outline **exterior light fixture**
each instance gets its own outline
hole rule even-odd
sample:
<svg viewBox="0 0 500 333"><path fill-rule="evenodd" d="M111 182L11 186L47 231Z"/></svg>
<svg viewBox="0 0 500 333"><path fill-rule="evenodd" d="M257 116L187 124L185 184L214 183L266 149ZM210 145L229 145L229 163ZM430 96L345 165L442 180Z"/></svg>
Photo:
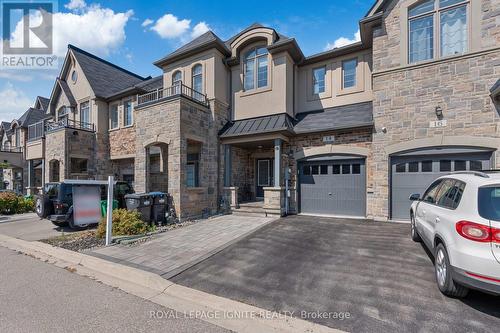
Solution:
<svg viewBox="0 0 500 333"><path fill-rule="evenodd" d="M435 109L435 113L438 119L442 119L443 117L443 111L441 107L439 106L438 105Z"/></svg>

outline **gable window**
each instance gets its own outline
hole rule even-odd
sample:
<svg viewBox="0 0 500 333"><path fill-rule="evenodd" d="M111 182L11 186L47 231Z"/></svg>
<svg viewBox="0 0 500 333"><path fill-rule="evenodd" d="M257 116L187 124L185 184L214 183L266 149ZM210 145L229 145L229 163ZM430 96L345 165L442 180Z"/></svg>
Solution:
<svg viewBox="0 0 500 333"><path fill-rule="evenodd" d="M131 100L129 100L124 103L124 126L131 126L133 122L133 104Z"/></svg>
<svg viewBox="0 0 500 333"><path fill-rule="evenodd" d="M351 88L356 86L356 77L357 59L351 59L342 62L342 76L343 88Z"/></svg>
<svg viewBox="0 0 500 333"><path fill-rule="evenodd" d="M21 146L20 139L20 132L21 132L19 127L16 127L14 131L15 131L15 147L19 147Z"/></svg>
<svg viewBox="0 0 500 333"><path fill-rule="evenodd" d="M244 89L247 90L253 90L251 89L266 87L268 83L268 52L266 47L257 47L252 49L245 54L244 63Z"/></svg>
<svg viewBox="0 0 500 333"><path fill-rule="evenodd" d="M80 104L80 120L83 124L81 125L85 126L90 125L90 105L89 101L87 101Z"/></svg>
<svg viewBox="0 0 500 333"><path fill-rule="evenodd" d="M325 92L325 81L326 69L325 67L321 67L319 68L313 69L313 94L317 94Z"/></svg>
<svg viewBox="0 0 500 333"><path fill-rule="evenodd" d="M59 108L58 111L58 120L63 122L67 121L69 113L71 112L71 109L68 107L62 106L64 107Z"/></svg>
<svg viewBox="0 0 500 333"><path fill-rule="evenodd" d="M412 63L433 59L438 54L442 57L466 53L468 46L468 36L467 7L470 0L425 0L409 8L408 14L409 20L409 62ZM439 43L435 44L435 36L439 36ZM439 47L438 53L434 48Z"/></svg>
<svg viewBox="0 0 500 333"><path fill-rule="evenodd" d="M118 105L116 104L110 106L110 113L109 118L110 116L110 129L114 129L118 128L119 124L118 125L119 120L118 113Z"/></svg>

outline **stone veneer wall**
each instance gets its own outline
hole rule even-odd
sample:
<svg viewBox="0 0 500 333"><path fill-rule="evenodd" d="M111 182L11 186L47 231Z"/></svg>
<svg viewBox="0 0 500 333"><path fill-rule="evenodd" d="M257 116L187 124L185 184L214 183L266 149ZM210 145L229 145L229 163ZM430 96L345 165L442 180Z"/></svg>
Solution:
<svg viewBox="0 0 500 333"><path fill-rule="evenodd" d="M373 140L374 175L373 182L374 198L371 209L376 219L386 220L389 216L389 157L386 148L392 144L408 143L419 139L438 138L437 143L447 137L485 137L491 142L500 137L499 116L489 96L489 89L500 76L500 48L478 53L436 61L421 65L400 68L399 11L400 1L394 1L385 14L383 26L374 32L373 51L374 74L373 79L375 133ZM481 44L483 48L499 47L500 43L500 30L498 20L498 1L482 0ZM448 121L446 127L430 128L430 122L437 120L435 113L435 106L440 106L443 110L444 120ZM497 169L499 166L500 156L497 151ZM386 129L387 133L382 132L382 128Z"/></svg>
<svg viewBox="0 0 500 333"><path fill-rule="evenodd" d="M133 127L122 128L117 130L113 130L109 132L110 154L111 156L115 156L134 155L136 151L136 131L135 126Z"/></svg>
<svg viewBox="0 0 500 333"><path fill-rule="evenodd" d="M66 169L67 171L68 165L66 155L66 149L67 145L66 138L66 131L63 129L57 131L51 132L46 134L45 143L45 182L50 182L50 162L53 160L58 160L60 173L59 177L60 181L61 181L67 178Z"/></svg>

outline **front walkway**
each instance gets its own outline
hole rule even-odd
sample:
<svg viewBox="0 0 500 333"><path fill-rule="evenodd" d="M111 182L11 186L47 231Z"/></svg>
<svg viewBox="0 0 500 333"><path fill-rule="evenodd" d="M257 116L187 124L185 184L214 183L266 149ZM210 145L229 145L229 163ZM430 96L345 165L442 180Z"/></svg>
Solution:
<svg viewBox="0 0 500 333"><path fill-rule="evenodd" d="M157 236L151 241L133 246L119 245L95 250L87 254L118 263L156 273L167 279L179 273L214 254L274 220L273 218L226 215L198 222L192 225L172 230Z"/></svg>

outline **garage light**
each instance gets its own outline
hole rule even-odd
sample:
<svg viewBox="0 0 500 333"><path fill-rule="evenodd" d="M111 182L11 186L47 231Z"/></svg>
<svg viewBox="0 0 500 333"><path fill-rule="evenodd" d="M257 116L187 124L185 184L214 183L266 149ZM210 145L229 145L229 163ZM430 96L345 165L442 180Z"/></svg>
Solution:
<svg viewBox="0 0 500 333"><path fill-rule="evenodd" d="M441 119L443 116L443 111L441 107L439 106L438 105L435 109L435 113L438 118Z"/></svg>

